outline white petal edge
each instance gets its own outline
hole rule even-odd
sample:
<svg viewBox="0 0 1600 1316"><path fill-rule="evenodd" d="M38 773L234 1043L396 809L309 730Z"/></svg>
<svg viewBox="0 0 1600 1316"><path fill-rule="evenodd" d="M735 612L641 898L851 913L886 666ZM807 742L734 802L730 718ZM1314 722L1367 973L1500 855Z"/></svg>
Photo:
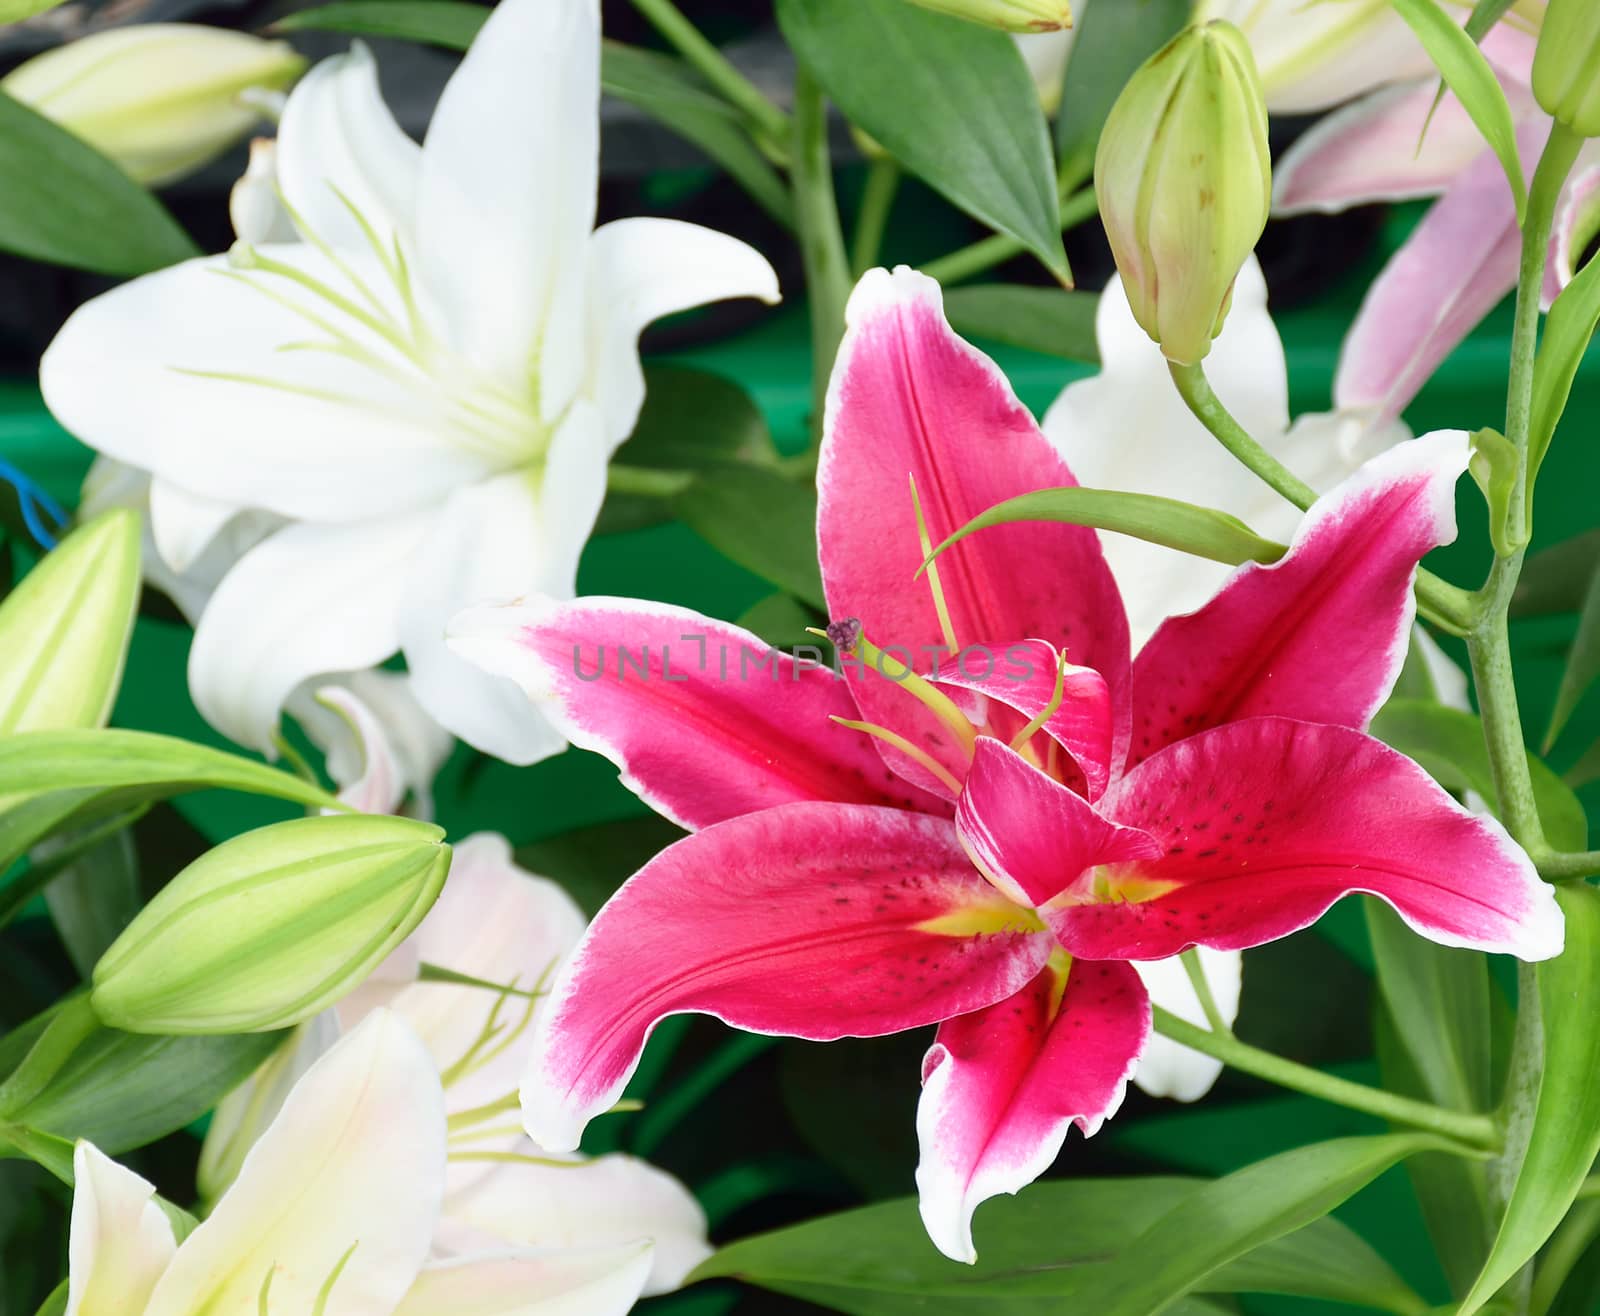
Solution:
<svg viewBox="0 0 1600 1316"><path fill-rule="evenodd" d="M79 1141L73 1153L74 1181L69 1247L69 1287L64 1316L125 1316L130 1312L139 1312L174 1256L176 1245L171 1225L154 1199L155 1187L140 1176L113 1161L88 1142Z"/></svg>
<svg viewBox="0 0 1600 1316"><path fill-rule="evenodd" d="M536 1250L514 1250L434 1262L425 1268L408 1295L395 1310L394 1316L622 1316L637 1300L650 1267L650 1246L644 1242L627 1246L582 1252L547 1252Z"/></svg>
<svg viewBox="0 0 1600 1316"><path fill-rule="evenodd" d="M1208 1094L1223 1069L1222 1063L1175 1042L1153 1030L1132 1077L1135 1084L1147 1094L1190 1103ZM1199 1027L1210 1026L1180 957L1154 962L1132 962L1154 1004ZM1225 1024L1231 1027L1238 1014L1242 983L1242 952L1220 951L1200 946L1197 953L1208 985Z"/></svg>

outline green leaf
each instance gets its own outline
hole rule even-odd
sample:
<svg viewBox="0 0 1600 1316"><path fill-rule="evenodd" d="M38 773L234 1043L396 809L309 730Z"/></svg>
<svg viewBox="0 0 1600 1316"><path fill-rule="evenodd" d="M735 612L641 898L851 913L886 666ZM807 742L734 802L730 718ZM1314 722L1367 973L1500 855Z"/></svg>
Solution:
<svg viewBox="0 0 1600 1316"><path fill-rule="evenodd" d="M1475 42L1480 43L1494 25L1512 6L1517 0L1478 0L1464 27L1467 34Z"/></svg>
<svg viewBox="0 0 1600 1316"><path fill-rule="evenodd" d="M1577 612L1582 608L1596 570L1600 568L1600 528L1582 533L1529 556L1526 560L1511 607L1511 615L1518 618Z"/></svg>
<svg viewBox="0 0 1600 1316"><path fill-rule="evenodd" d="M1527 1149L1489 1257L1477 1282L1460 1307L1460 1316L1477 1311L1533 1257L1566 1216L1600 1152L1600 1085L1594 1081L1600 1070L1600 1012L1593 1007L1600 996L1600 889L1573 883L1556 889L1566 921L1566 944L1563 954L1536 966L1539 1009L1544 1031L1544 1066Z"/></svg>
<svg viewBox="0 0 1600 1316"><path fill-rule="evenodd" d="M1100 1312L1079 1300L1124 1261L1133 1240L1170 1214L1200 1200L1219 1184L1174 1177L1050 1180L984 1204L975 1221L978 1261L969 1268L940 1256L928 1242L913 1199L900 1199L820 1218L727 1245L693 1272L692 1280L729 1277L866 1316L987 1312L1000 1316L1055 1316L1064 1311ZM1357 1302L1396 1312L1414 1312L1423 1304L1373 1250L1337 1220L1319 1220L1295 1238L1273 1241L1209 1275L1202 1283L1208 1292L1268 1291Z"/></svg>
<svg viewBox="0 0 1600 1316"><path fill-rule="evenodd" d="M137 514L118 508L77 529L48 554L0 604L0 734L103 725L116 696L139 597L140 525Z"/></svg>
<svg viewBox="0 0 1600 1316"><path fill-rule="evenodd" d="M768 160L751 140L737 111L712 91L686 63L674 57L608 40L602 42L601 81L604 91L636 106L697 147L729 173L767 212L786 225L792 225L792 203L788 191ZM454 0L344 0L290 14L273 25L277 31L310 29L406 39L464 52L492 11L486 6Z"/></svg>
<svg viewBox="0 0 1600 1316"><path fill-rule="evenodd" d="M732 466L702 474L690 487L670 500L673 511L680 519L726 557L815 607L825 608L817 555L815 531L817 508L815 489L770 470L749 466Z"/></svg>
<svg viewBox="0 0 1600 1316"><path fill-rule="evenodd" d="M68 1301L70 1280L63 1280L38 1309L35 1316L65 1316Z"/></svg>
<svg viewBox="0 0 1600 1316"><path fill-rule="evenodd" d="M1116 3L1088 6L1078 18L1057 123L1057 150L1063 175L1087 177L1108 111L1136 69L1188 24L1193 6L1189 0L1120 0Z"/></svg>
<svg viewBox="0 0 1600 1316"><path fill-rule="evenodd" d="M517 847L514 855L518 865L560 884L592 918L618 887L660 851L686 835L683 830L660 816L648 815L594 825Z"/></svg>
<svg viewBox="0 0 1600 1316"><path fill-rule="evenodd" d="M1394 1165L1415 1153L1450 1148L1431 1135L1410 1133L1338 1139L1302 1147L1265 1159L1209 1184L1181 1202L1132 1241L1076 1296L1077 1310L1096 1312L1096 1316L1154 1316L1202 1285L1222 1267L1319 1219ZM1410 1311L1421 1305L1409 1294Z"/></svg>
<svg viewBox="0 0 1600 1316"><path fill-rule="evenodd" d="M1518 528L1511 525L1511 497L1521 466L1520 456L1508 439L1493 429L1481 429L1472 436L1472 454L1469 469L1488 505L1491 540L1498 554L1508 556L1526 545Z"/></svg>
<svg viewBox="0 0 1600 1316"><path fill-rule="evenodd" d="M1551 715L1542 743L1543 751L1547 753L1564 728L1586 692L1600 674L1600 570L1592 575L1579 615L1577 627L1567 658Z"/></svg>
<svg viewBox="0 0 1600 1316"><path fill-rule="evenodd" d="M1257 536L1246 524L1229 514L1158 496L1078 487L1039 490L1004 501L978 515L935 548L934 557L972 533L995 525L1032 521L1057 521L1125 534L1204 558L1234 566L1248 561L1271 562L1283 557L1287 547Z"/></svg>
<svg viewBox="0 0 1600 1316"><path fill-rule="evenodd" d="M131 831L125 827L79 856L51 880L44 892L50 914L75 969L86 978L101 955L135 916L141 904L138 862ZM68 836L53 843L54 849L42 846L34 856L35 863L48 859L63 843L70 846L75 838Z"/></svg>
<svg viewBox="0 0 1600 1316"><path fill-rule="evenodd" d="M1512 114L1498 78L1474 40L1432 0L1391 0L1395 8L1417 36L1445 80L1500 161L1513 194L1519 225L1526 211L1526 191Z"/></svg>
<svg viewBox="0 0 1600 1316"><path fill-rule="evenodd" d="M1078 361L1098 363L1099 355L1095 331L1095 318L1099 295L1055 289L994 284L950 289L944 293L945 312L952 326L964 336L989 338L1010 345Z"/></svg>
<svg viewBox="0 0 1600 1316"><path fill-rule="evenodd" d="M776 0L777 19L790 46L850 122L872 136L903 165L968 214L1023 243L1062 280L1071 280L1060 233L1057 189L1046 121L1033 82L1009 36L895 0Z"/></svg>
<svg viewBox="0 0 1600 1316"><path fill-rule="evenodd" d="M63 128L0 91L0 248L29 258L114 275L135 275L168 266L200 254L199 249L156 199L109 160Z"/></svg>
<svg viewBox="0 0 1600 1316"><path fill-rule="evenodd" d="M1491 803L1496 793L1480 720L1470 713L1426 701L1391 700L1377 713L1370 733L1418 762L1446 789L1475 791ZM1547 837L1560 850L1577 851L1587 847L1588 825L1582 804L1556 773L1530 752L1528 758L1535 798Z"/></svg>
<svg viewBox="0 0 1600 1316"><path fill-rule="evenodd" d="M646 398L631 437L618 450L613 460L618 465L656 470L697 472L729 464L773 465L777 455L763 414L742 387L716 374L681 366L646 366ZM667 498L615 492L608 494L596 531L603 533L638 529L670 519L671 511Z"/></svg>
<svg viewBox="0 0 1600 1316"><path fill-rule="evenodd" d="M1554 300L1546 320L1535 359L1528 464L1530 482L1535 478L1568 403L1579 366L1600 321L1600 260L1591 259Z"/></svg>

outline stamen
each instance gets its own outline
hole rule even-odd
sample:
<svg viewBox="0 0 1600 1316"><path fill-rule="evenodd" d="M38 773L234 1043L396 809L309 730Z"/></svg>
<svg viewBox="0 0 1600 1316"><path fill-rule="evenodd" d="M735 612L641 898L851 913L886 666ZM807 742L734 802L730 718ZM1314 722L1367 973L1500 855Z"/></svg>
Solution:
<svg viewBox="0 0 1600 1316"><path fill-rule="evenodd" d="M1060 708L1063 701L1064 689L1064 676L1067 664L1066 658L1063 654L1058 656L1056 675L1052 696L1040 713L1025 725L1010 741L1010 748L1019 753L1034 734L1040 730Z"/></svg>
<svg viewBox="0 0 1600 1316"><path fill-rule="evenodd" d="M1052 973L1051 994L1048 1018L1053 1022L1059 1013L1068 983L1073 957L1063 948L1058 946L1053 949L1045 967Z"/></svg>
<svg viewBox="0 0 1600 1316"><path fill-rule="evenodd" d="M900 686L926 706L955 737L970 760L977 736L976 728L949 697L917 673L908 665L879 649L861 632L858 621L850 620L832 623L825 631L807 627L807 633L828 639L843 651L850 653L871 666L880 674ZM853 641L841 645L840 640L852 637Z"/></svg>
<svg viewBox="0 0 1600 1316"><path fill-rule="evenodd" d="M358 1241L352 1243L350 1247L340 1258L328 1276L317 1296L311 1316L325 1316L334 1286L359 1245Z"/></svg>
<svg viewBox="0 0 1600 1316"><path fill-rule="evenodd" d="M940 763L904 737L880 725L847 719L831 714L830 720L844 727L862 732L884 741L913 759L938 779L955 795L961 795L961 783Z"/></svg>
<svg viewBox="0 0 1600 1316"><path fill-rule="evenodd" d="M914 474L909 477L911 495L917 528L920 553L927 564L926 575L945 644L952 654L960 652L960 647L956 639L936 564L933 558L933 548L918 495Z"/></svg>

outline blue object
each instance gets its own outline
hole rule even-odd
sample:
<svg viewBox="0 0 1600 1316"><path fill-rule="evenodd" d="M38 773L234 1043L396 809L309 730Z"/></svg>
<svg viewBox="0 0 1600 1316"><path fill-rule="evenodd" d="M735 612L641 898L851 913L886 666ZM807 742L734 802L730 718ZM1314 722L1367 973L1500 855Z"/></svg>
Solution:
<svg viewBox="0 0 1600 1316"><path fill-rule="evenodd" d="M0 479L11 485L16 491L24 524L37 543L45 550L55 548L61 531L68 525L69 517L62 505L17 467L0 457ZM46 526L41 513L53 523L53 528Z"/></svg>

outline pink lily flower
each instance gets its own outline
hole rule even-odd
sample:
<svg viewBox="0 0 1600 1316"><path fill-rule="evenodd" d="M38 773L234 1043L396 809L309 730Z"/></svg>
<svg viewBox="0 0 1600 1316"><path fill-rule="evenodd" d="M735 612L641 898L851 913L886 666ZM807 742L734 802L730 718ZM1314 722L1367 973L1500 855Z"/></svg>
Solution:
<svg viewBox="0 0 1600 1316"><path fill-rule="evenodd" d="M948 328L936 283L907 270L869 272L855 291L831 388L820 471L819 539L825 587L837 640L857 658L846 674L778 654L741 629L663 604L596 598L472 610L453 625L457 649L529 690L575 744L607 754L642 798L695 832L636 873L600 914L555 985L521 1095L526 1129L548 1149L576 1148L584 1125L621 1095L654 1024L672 1012L705 1012L746 1030L821 1040L939 1027L923 1066L918 1183L927 1231L947 1256L972 1261L971 1214L983 1199L1027 1185L1053 1161L1073 1123L1090 1135L1116 1110L1152 1027L1147 991L1130 962L1168 958L1190 947L1247 948L1305 927L1348 892L1378 894L1433 940L1540 959L1560 952L1563 922L1550 891L1497 823L1468 814L1414 764L1361 732L1389 690L1406 650L1416 561L1454 536L1453 487L1469 456L1465 436L1452 431L1397 445L1314 506L1279 564L1242 567L1202 609L1167 621L1131 662L1124 609L1094 531L1060 524L1010 524L967 537L916 581L925 550L999 499L1075 481L996 367Z"/></svg>
<svg viewBox="0 0 1600 1316"><path fill-rule="evenodd" d="M1321 120L1289 149L1276 167L1274 210L1280 216L1315 211L1330 213L1370 202L1440 197L1373 284L1345 341L1335 384L1335 407L1370 412L1380 423L1398 416L1446 357L1516 284L1521 240L1511 194L1499 162L1454 96L1446 96L1429 123L1438 85L1436 76L1367 94ZM1530 89L1535 37L1507 20L1496 25L1481 43L1513 110L1524 169L1530 171L1549 133L1551 121L1539 108ZM1572 276L1572 254L1594 230L1599 154L1590 146L1575 170L1559 211L1545 291L1546 306Z"/></svg>

